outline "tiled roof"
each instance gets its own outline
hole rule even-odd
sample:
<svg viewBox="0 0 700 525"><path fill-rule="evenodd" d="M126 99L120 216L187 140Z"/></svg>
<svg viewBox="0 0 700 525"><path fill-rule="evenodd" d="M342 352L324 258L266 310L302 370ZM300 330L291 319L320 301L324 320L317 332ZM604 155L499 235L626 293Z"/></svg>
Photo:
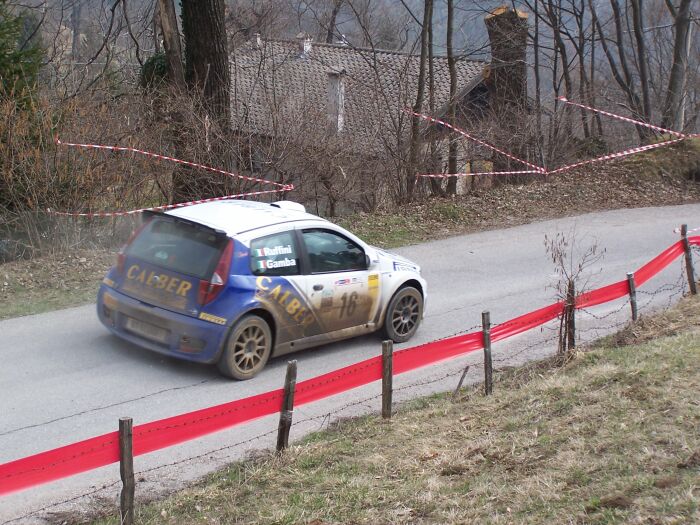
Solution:
<svg viewBox="0 0 700 525"><path fill-rule="evenodd" d="M232 69L232 116L234 128L242 132L272 136L276 116L278 125L277 132L290 126L279 126L280 120L295 124L303 115L307 120L314 115L323 123L327 117L328 73L334 71L345 71L344 135L351 139L358 139L364 149L379 147L381 135L394 130L402 109L414 103L416 93L420 57L396 52L354 48L338 44L313 43L306 54L301 53L299 41L262 40L258 46L251 41L237 47L231 55ZM485 63L466 59L457 59L458 90L462 95L481 82ZM446 57L435 57L434 61L435 77L435 106L438 113L446 107L449 95L449 71ZM428 107L427 88L424 107Z"/></svg>

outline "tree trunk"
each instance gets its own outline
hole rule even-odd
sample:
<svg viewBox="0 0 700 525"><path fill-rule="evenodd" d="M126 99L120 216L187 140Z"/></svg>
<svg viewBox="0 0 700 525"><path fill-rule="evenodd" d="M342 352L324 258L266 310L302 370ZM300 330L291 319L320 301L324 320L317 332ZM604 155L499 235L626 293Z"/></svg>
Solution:
<svg viewBox="0 0 700 525"><path fill-rule="evenodd" d="M690 10L691 0L682 0L674 17L674 27L675 31L673 53L673 61L671 69L664 107L662 126L681 131L684 125L683 101L690 40Z"/></svg>
<svg viewBox="0 0 700 525"><path fill-rule="evenodd" d="M643 14L643 0L631 0L631 5L633 16L633 23L635 38L637 45L637 61L638 70L642 92L642 107L644 115L644 119L649 123L651 119L651 108L647 51L643 23L644 19Z"/></svg>
<svg viewBox="0 0 700 525"><path fill-rule="evenodd" d="M454 0L447 0L447 34L446 38L447 54L447 58L450 76L450 87L448 117L449 121L453 126L456 125L457 85L456 59L454 55L453 42L454 16ZM449 132L448 138L449 142L448 153L448 173L453 174L457 172L457 142L455 133ZM456 195L457 181L457 177L449 177L446 190L449 195Z"/></svg>
<svg viewBox="0 0 700 525"><path fill-rule="evenodd" d="M211 138L211 148L220 166L224 169L231 168L231 156L225 144L231 133L230 112L230 73L228 55L226 30L224 22L224 0L181 0L182 10L182 27L185 44L185 79L190 92L196 97L201 97L205 130ZM212 174L192 173L187 170L180 170L174 175L173 186L173 201L178 202L215 196L225 195L231 188L230 181L220 175Z"/></svg>
<svg viewBox="0 0 700 525"><path fill-rule="evenodd" d="M423 22L421 29L421 47L419 67L419 71L416 100L413 106L413 110L416 114L422 112L425 89L426 66L428 51L428 27L432 10L433 0L425 0ZM405 200L410 202L413 198L416 181L418 155L421 145L421 139L419 127L420 118L414 115L411 120L411 139L408 165L406 171L405 190Z"/></svg>
<svg viewBox="0 0 700 525"><path fill-rule="evenodd" d="M223 128L230 128L230 67L228 57L226 30L224 23L224 0L181 0L182 8L183 31L185 42L185 78L188 86L197 94L202 95L205 108L209 116Z"/></svg>
<svg viewBox="0 0 700 525"><path fill-rule="evenodd" d="M326 39L325 38L326 43L332 44L334 39L337 21L337 17L342 6L344 0L334 0L330 18L327 30Z"/></svg>
<svg viewBox="0 0 700 525"><path fill-rule="evenodd" d="M431 115L435 115L435 82L433 52L433 9L431 3L428 30L428 57L429 101L429 108ZM430 171L434 173L441 169L441 164L438 160L437 144L435 134L431 132L429 156L430 162ZM441 183L441 179L435 178L429 178L432 195L443 195Z"/></svg>
<svg viewBox="0 0 700 525"><path fill-rule="evenodd" d="M182 62L182 54L176 14L173 0L158 0L158 4L157 8L160 13L160 19L163 36L163 42L168 70L167 72L169 80L180 90L184 90L185 86L185 80Z"/></svg>
<svg viewBox="0 0 700 525"><path fill-rule="evenodd" d="M74 63L73 65L80 60L80 37L81 15L82 5L80 0L75 0L72 7L71 16L72 41L71 44L71 59Z"/></svg>

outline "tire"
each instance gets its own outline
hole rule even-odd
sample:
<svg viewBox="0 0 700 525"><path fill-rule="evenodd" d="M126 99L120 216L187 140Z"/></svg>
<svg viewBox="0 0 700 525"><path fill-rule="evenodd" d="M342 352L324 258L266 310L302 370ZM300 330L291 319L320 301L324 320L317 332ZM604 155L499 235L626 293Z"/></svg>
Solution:
<svg viewBox="0 0 700 525"><path fill-rule="evenodd" d="M270 327L264 319L255 315L247 315L240 319L232 328L228 338L223 352L217 364L219 371L226 376L238 380L245 380L253 378L264 368L270 356L272 348L272 333Z"/></svg>
<svg viewBox="0 0 700 525"><path fill-rule="evenodd" d="M398 290L390 301L385 314L384 327L384 335L395 342L400 343L409 340L416 332L422 318L423 312L423 298L420 292L415 288L410 286L406 286Z"/></svg>

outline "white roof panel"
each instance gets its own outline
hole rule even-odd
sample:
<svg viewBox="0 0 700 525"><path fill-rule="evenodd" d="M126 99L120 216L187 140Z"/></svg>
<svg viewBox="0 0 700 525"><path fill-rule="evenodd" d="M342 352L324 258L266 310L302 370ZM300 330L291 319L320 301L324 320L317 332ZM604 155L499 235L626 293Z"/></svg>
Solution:
<svg viewBox="0 0 700 525"><path fill-rule="evenodd" d="M267 203L239 200L222 200L188 206L171 210L165 213L187 219L225 232L230 236L264 227L287 222L307 220L323 220L316 216L308 213L290 209L282 209Z"/></svg>

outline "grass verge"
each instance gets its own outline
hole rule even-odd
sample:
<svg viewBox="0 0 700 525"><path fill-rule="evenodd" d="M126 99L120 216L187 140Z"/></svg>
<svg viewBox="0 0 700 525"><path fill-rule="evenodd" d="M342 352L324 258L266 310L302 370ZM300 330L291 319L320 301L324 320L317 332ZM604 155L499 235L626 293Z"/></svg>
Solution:
<svg viewBox="0 0 700 525"><path fill-rule="evenodd" d="M700 513L700 301L692 297L661 317L650 319L604 340L560 369L546 362L499 374L493 396L484 398L478 389L466 390L457 401L446 395L433 396L401 407L390 423L373 416L343 421L329 430L311 435L279 457L272 454L231 465L199 484L163 500L137 507L136 522L143 524L228 523L310 524L353 523L438 523L549 524L554 523L609 524L618 523L663 524L699 523ZM117 517L96 520L102 524L117 524Z"/></svg>
<svg viewBox="0 0 700 525"><path fill-rule="evenodd" d="M0 265L0 320L81 305L95 301L100 282L115 259L115 254L105 250L83 250L76 253L60 253L50 256L27 260L14 261Z"/></svg>

